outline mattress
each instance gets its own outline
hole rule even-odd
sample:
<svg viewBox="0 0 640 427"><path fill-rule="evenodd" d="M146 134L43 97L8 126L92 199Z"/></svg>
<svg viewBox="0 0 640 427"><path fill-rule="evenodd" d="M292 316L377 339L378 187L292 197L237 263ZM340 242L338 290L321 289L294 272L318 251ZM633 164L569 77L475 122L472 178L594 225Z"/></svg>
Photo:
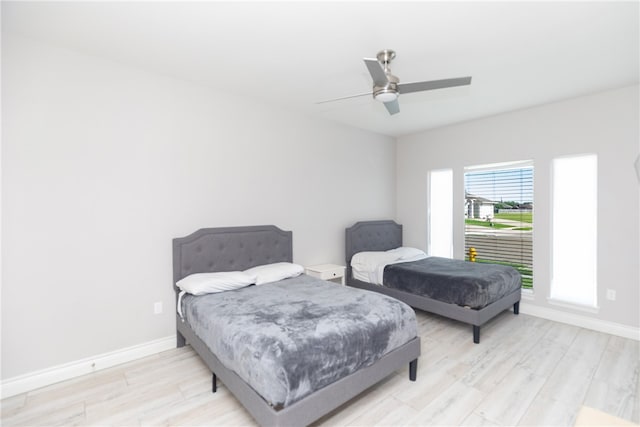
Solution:
<svg viewBox="0 0 640 427"><path fill-rule="evenodd" d="M521 286L521 277L518 271L511 267L497 264L478 263L439 257L429 257L423 260L387 265L384 269L383 278L384 286L423 296L443 302L457 305L474 309L481 309L509 294L519 290Z"/></svg>
<svg viewBox="0 0 640 427"><path fill-rule="evenodd" d="M195 333L227 368L235 372L275 409L281 409L334 382L372 364L390 351L408 342L417 336L415 312L406 304L384 295L360 290L325 281L305 275L281 281L224 292L199 296L185 296L181 304L184 317Z"/></svg>

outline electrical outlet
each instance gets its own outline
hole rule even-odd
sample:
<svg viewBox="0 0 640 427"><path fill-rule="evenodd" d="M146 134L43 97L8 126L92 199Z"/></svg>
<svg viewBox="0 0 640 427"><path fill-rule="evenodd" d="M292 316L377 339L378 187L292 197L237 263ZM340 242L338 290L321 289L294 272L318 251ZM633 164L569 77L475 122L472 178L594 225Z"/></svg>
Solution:
<svg viewBox="0 0 640 427"><path fill-rule="evenodd" d="M162 302L155 302L154 305L154 314L161 314L163 311L163 306Z"/></svg>
<svg viewBox="0 0 640 427"><path fill-rule="evenodd" d="M615 301L616 299L616 291L612 289L607 289L606 294L606 298L611 301Z"/></svg>

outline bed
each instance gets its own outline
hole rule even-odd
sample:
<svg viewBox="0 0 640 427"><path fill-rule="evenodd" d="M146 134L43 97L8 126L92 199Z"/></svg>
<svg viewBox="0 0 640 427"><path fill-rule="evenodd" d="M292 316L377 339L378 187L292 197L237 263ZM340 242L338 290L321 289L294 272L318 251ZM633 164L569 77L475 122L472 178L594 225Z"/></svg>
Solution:
<svg viewBox="0 0 640 427"><path fill-rule="evenodd" d="M191 345L212 372L212 392L216 391L217 378L225 385L261 426L280 426L307 425L335 409L394 372L408 365L410 380L415 381L421 341L415 330L415 314L409 306L386 296L386 300L371 300L372 294L305 275L215 294L180 296L180 289L175 284L198 273L242 271L256 266L292 262L292 233L269 225L201 229L188 236L173 240L173 273L176 303L180 313L176 314L177 346ZM355 314L345 312L367 312L367 316L378 316L377 322L390 328L384 317L370 308L382 303L404 316L402 321L391 326L394 332L374 331L376 338L383 332L386 338L374 345L368 345L371 339ZM294 343L269 341L260 351L254 347L273 331L300 334L303 324L316 321L315 333L305 335L292 335ZM338 339L327 341L320 331L331 330L331 321L342 327L340 334L347 336L362 335L357 353ZM271 377L255 373L256 367L251 362L260 356L268 362L285 364L270 369L278 374ZM275 381L284 382L293 391L276 401L259 388L264 386L278 397L282 391ZM290 348L304 348L308 341L312 350L300 354L320 357L321 361L289 355ZM344 353L341 365L332 372L327 371L327 365L334 364L332 356ZM239 340L216 347L215 343L221 336L230 337L240 336ZM292 295L298 295L296 302L282 303ZM345 298L357 299L345 310ZM245 368L229 365L229 360L244 364ZM355 366L351 361L356 356L361 359ZM319 380L310 376L320 371ZM286 369L297 374L281 374ZM199 324L199 317L210 323ZM256 383L254 377L263 379Z"/></svg>
<svg viewBox="0 0 640 427"><path fill-rule="evenodd" d="M375 284L355 278L351 263L353 256L359 253L369 251L386 251L403 246L402 225L389 220L359 222L346 229L345 242L345 250L347 270L346 284L350 286L381 293L394 297L418 309L436 314L472 325L473 340L476 344L480 342L480 327L495 316L512 307L514 314L519 314L519 303L521 296L520 277L516 270L510 267L498 266L487 264L471 263L463 261L442 259L438 260L440 269L445 262L456 263L456 269L460 268L462 263L476 270L493 268L512 275L515 282L509 284L509 290L502 289L502 293L480 304L474 304L474 301L460 305L448 299L444 299L439 296L425 296L412 291L408 291L411 287L403 289L383 285ZM387 280L390 267L399 270L403 263L385 267L383 277ZM419 269L414 268L412 281L416 281ZM400 281L400 274L407 274L396 270L395 281ZM455 290L456 283L449 286ZM405 263L409 265L414 263Z"/></svg>

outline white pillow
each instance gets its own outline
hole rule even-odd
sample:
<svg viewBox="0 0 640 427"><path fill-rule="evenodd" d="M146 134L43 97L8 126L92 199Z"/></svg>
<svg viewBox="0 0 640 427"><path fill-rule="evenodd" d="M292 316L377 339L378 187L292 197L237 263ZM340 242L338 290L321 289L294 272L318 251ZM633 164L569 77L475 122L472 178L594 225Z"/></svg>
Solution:
<svg viewBox="0 0 640 427"><path fill-rule="evenodd" d="M397 260L401 259L401 255L392 252L376 251L366 251L357 253L352 257L351 266L362 271L372 271L382 264L387 264Z"/></svg>
<svg viewBox="0 0 640 427"><path fill-rule="evenodd" d="M244 271L246 273L257 277L256 285L259 285L298 276L304 272L304 268L300 265L287 262L280 262L277 263L262 265L251 268Z"/></svg>
<svg viewBox="0 0 640 427"><path fill-rule="evenodd" d="M194 295L201 295L209 293L214 293L237 289L256 283L256 275L249 274L245 272L237 271L232 271L228 272L217 272L192 274L178 281L176 284L181 290Z"/></svg>
<svg viewBox="0 0 640 427"><path fill-rule="evenodd" d="M398 254L402 260L418 258L422 257L426 257L426 253L420 249L409 247L397 247L399 248L392 249L386 252L391 253Z"/></svg>

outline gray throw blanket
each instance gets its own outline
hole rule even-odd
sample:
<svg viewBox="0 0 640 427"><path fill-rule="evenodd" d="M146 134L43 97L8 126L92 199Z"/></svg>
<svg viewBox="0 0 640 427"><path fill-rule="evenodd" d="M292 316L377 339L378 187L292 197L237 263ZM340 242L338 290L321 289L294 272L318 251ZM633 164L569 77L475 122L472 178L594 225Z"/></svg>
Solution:
<svg viewBox="0 0 640 427"><path fill-rule="evenodd" d="M183 298L183 313L196 334L227 368L234 371L276 409L280 409L331 383L375 362L387 353L417 336L415 312L407 305L388 296L347 287L303 275L298 277L258 286L251 286L236 290L199 296L188 295Z"/></svg>
<svg viewBox="0 0 640 427"><path fill-rule="evenodd" d="M511 267L502 265L470 262L454 259L435 257L429 257L422 260L404 263L392 264L385 267L383 279L384 286L394 288L440 301L474 309L480 309L515 291L519 290L521 286L521 277L518 271Z"/></svg>

